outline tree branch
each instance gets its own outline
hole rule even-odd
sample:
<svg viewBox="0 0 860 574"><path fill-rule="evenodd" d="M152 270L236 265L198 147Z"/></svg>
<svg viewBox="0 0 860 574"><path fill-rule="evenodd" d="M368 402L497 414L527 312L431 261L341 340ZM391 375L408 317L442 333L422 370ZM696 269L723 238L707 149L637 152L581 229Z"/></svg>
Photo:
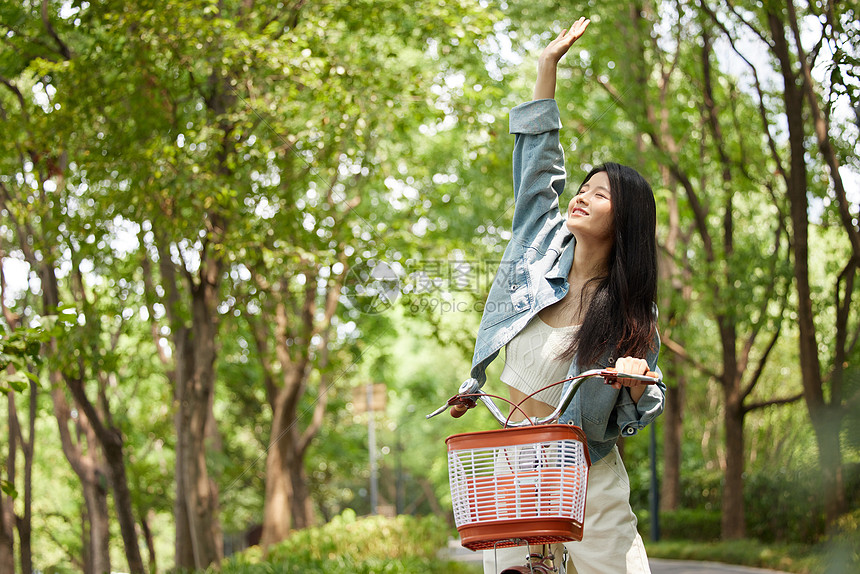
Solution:
<svg viewBox="0 0 860 574"><path fill-rule="evenodd" d="M265 321L256 320L248 313L246 308L244 315L250 329L257 351L261 365L263 369L264 384L268 403L274 408L277 391L274 381L274 367L271 362L267 345L267 341L271 340L271 333Z"/></svg>
<svg viewBox="0 0 860 574"><path fill-rule="evenodd" d="M734 6L732 1L727 1L726 4L730 12L741 22L755 35L771 49L773 48L767 37L751 23L742 17ZM704 0L700 3L706 11L709 11Z"/></svg>
<svg viewBox="0 0 860 574"><path fill-rule="evenodd" d="M5 76L0 75L0 83L7 87L13 94L18 101L25 122L29 120L29 115L26 107L26 103L24 98L22 94L18 88L11 81L4 77Z"/></svg>
<svg viewBox="0 0 860 574"><path fill-rule="evenodd" d="M158 264L163 287L165 291L166 299L165 310L172 330L176 331L182 324L178 308L180 300L180 296L176 271L176 267L172 261L168 246L164 245L169 242L159 231L153 222L152 229L154 236L156 249L158 253Z"/></svg>
<svg viewBox="0 0 860 574"><path fill-rule="evenodd" d="M758 310L759 321L753 321L753 326L745 344L743 352L743 365L740 370L745 370L749 355L760 332L764 325L764 318L771 303L771 299L767 297L763 297ZM783 229L780 225L776 231L773 249L773 256L770 258L769 277L777 277L776 269L779 258L777 257L781 243ZM763 367L764 361L775 343L775 338L769 345L766 352L759 365L759 372ZM785 306L785 297L780 295L779 300L781 305L780 314L780 320ZM781 320L776 331L778 336L781 325ZM745 396L752 390L751 386L743 396ZM757 380L757 375L753 380Z"/></svg>
<svg viewBox="0 0 860 574"><path fill-rule="evenodd" d="M672 352L680 358L704 374L716 379L721 379L720 375L710 369L703 364L697 361L691 357L683 346L672 339L668 337L662 337L662 344L668 348Z"/></svg>
<svg viewBox="0 0 860 574"><path fill-rule="evenodd" d="M745 414L755 410L759 410L771 406L776 406L793 403L803 398L803 394L802 392L789 397L760 402L744 406L744 412Z"/></svg>
<svg viewBox="0 0 860 574"><path fill-rule="evenodd" d="M41 9L41 18L44 26L49 35L55 42L61 54L65 60L71 59L71 52L67 45L61 40L50 21L48 10L49 3L48 0L42 0Z"/></svg>
<svg viewBox="0 0 860 574"><path fill-rule="evenodd" d="M775 141L770 132L770 126L774 123L769 121L764 103L764 92L755 66L740 52L736 46L732 35L722 22L719 21L715 13L708 6L703 0L700 4L705 12L715 24L723 33L735 54L746 64L751 71L756 91L758 95L758 104L759 114L762 121L763 132L766 134L771 158L778 167L780 173L785 174L786 172L782 164L781 158ZM758 34L761 39L769 46L771 46L764 37Z"/></svg>
<svg viewBox="0 0 860 574"><path fill-rule="evenodd" d="M831 374L831 404L838 406L842 401L844 367L847 365L849 355L848 333L849 335L848 320L851 312L855 279L858 267L856 260L852 258L848 262L837 279L835 287L836 328L833 367ZM844 285L841 292L845 295L840 297L840 284Z"/></svg>
<svg viewBox="0 0 860 574"><path fill-rule="evenodd" d="M153 277L151 261L147 252L142 236L138 238L141 246L141 269L143 274L144 296L146 308L149 315L150 331L160 362L165 368L169 368L173 363L170 357L164 348L160 343L161 337L159 322L155 313L154 304L157 294L153 282ZM173 374L168 371L168 377L173 378Z"/></svg>
<svg viewBox="0 0 860 574"><path fill-rule="evenodd" d="M663 158L663 162L667 167L672 175L681 185L687 194L697 227L703 242L708 262L713 262L715 258L712 240L706 223L707 215L707 209L702 203L689 177L683 172L675 159L667 148L666 142L657 134L650 120L645 126L640 126L644 133L648 135L655 149ZM607 81L603 81L598 78L598 84L606 90L609 95L618 102L622 103L621 94ZM649 117L653 115L653 111L648 112Z"/></svg>
<svg viewBox="0 0 860 574"><path fill-rule="evenodd" d="M332 328L332 320L339 304L339 297L347 272L345 249L341 249L339 259L342 266L342 271L332 282L328 289L323 319L316 331L322 338L319 346L320 358L318 369L320 373L320 380L317 399L311 421L306 428L299 442L299 450L303 454L322 426L327 405L329 389L334 382L329 382L329 378L326 373L329 365L329 347Z"/></svg>
<svg viewBox="0 0 860 574"><path fill-rule="evenodd" d="M746 388L742 390L741 399L742 402L750 395L763 373L764 367L767 361L769 355L774 348L779 338L781 327L781 323L780 326L775 330L763 355L760 359L754 372Z"/></svg>

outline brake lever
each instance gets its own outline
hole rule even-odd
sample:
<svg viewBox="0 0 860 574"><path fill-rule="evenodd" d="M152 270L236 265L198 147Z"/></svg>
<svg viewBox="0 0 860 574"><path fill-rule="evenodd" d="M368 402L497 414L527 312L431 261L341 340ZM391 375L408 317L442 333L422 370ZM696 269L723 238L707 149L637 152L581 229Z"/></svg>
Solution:
<svg viewBox="0 0 860 574"><path fill-rule="evenodd" d="M475 407L477 403L476 399L474 397L457 394L448 399L445 405L442 406L430 414L426 415L427 420L440 414L450 407L451 417L458 418L461 416L468 410Z"/></svg>

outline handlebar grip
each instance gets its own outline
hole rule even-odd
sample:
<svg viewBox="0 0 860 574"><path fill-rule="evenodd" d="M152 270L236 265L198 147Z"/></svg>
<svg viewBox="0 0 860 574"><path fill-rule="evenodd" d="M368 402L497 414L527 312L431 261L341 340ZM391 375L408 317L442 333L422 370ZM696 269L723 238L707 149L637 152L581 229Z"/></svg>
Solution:
<svg viewBox="0 0 860 574"><path fill-rule="evenodd" d="M652 371L648 371L643 375L645 376L656 379L660 378L658 373ZM608 367L604 370L612 372L617 372L617 369L613 367ZM652 383L648 383L646 384L650 384Z"/></svg>
<svg viewBox="0 0 860 574"><path fill-rule="evenodd" d="M449 414L454 418L459 418L469 410L469 406L465 404L456 404L451 407Z"/></svg>

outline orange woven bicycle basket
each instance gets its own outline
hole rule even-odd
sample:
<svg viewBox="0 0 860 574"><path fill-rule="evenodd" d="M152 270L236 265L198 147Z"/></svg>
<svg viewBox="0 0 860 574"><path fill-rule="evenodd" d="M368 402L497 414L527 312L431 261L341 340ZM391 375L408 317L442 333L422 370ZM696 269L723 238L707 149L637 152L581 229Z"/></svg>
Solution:
<svg viewBox="0 0 860 574"><path fill-rule="evenodd" d="M589 461L584 432L578 427L562 423L459 434L448 437L448 469L455 521L463 546L472 550L506 547L527 544L545 544L578 540L582 538Z"/></svg>

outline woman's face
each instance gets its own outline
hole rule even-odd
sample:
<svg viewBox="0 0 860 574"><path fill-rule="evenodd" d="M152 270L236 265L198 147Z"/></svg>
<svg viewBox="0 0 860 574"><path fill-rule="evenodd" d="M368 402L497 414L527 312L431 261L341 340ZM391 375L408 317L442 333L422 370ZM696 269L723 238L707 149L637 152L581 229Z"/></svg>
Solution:
<svg viewBox="0 0 860 574"><path fill-rule="evenodd" d="M606 172L598 172L585 182L578 192L568 204L566 226L580 242L587 239L605 241L612 241L614 237L614 224L609 179Z"/></svg>

